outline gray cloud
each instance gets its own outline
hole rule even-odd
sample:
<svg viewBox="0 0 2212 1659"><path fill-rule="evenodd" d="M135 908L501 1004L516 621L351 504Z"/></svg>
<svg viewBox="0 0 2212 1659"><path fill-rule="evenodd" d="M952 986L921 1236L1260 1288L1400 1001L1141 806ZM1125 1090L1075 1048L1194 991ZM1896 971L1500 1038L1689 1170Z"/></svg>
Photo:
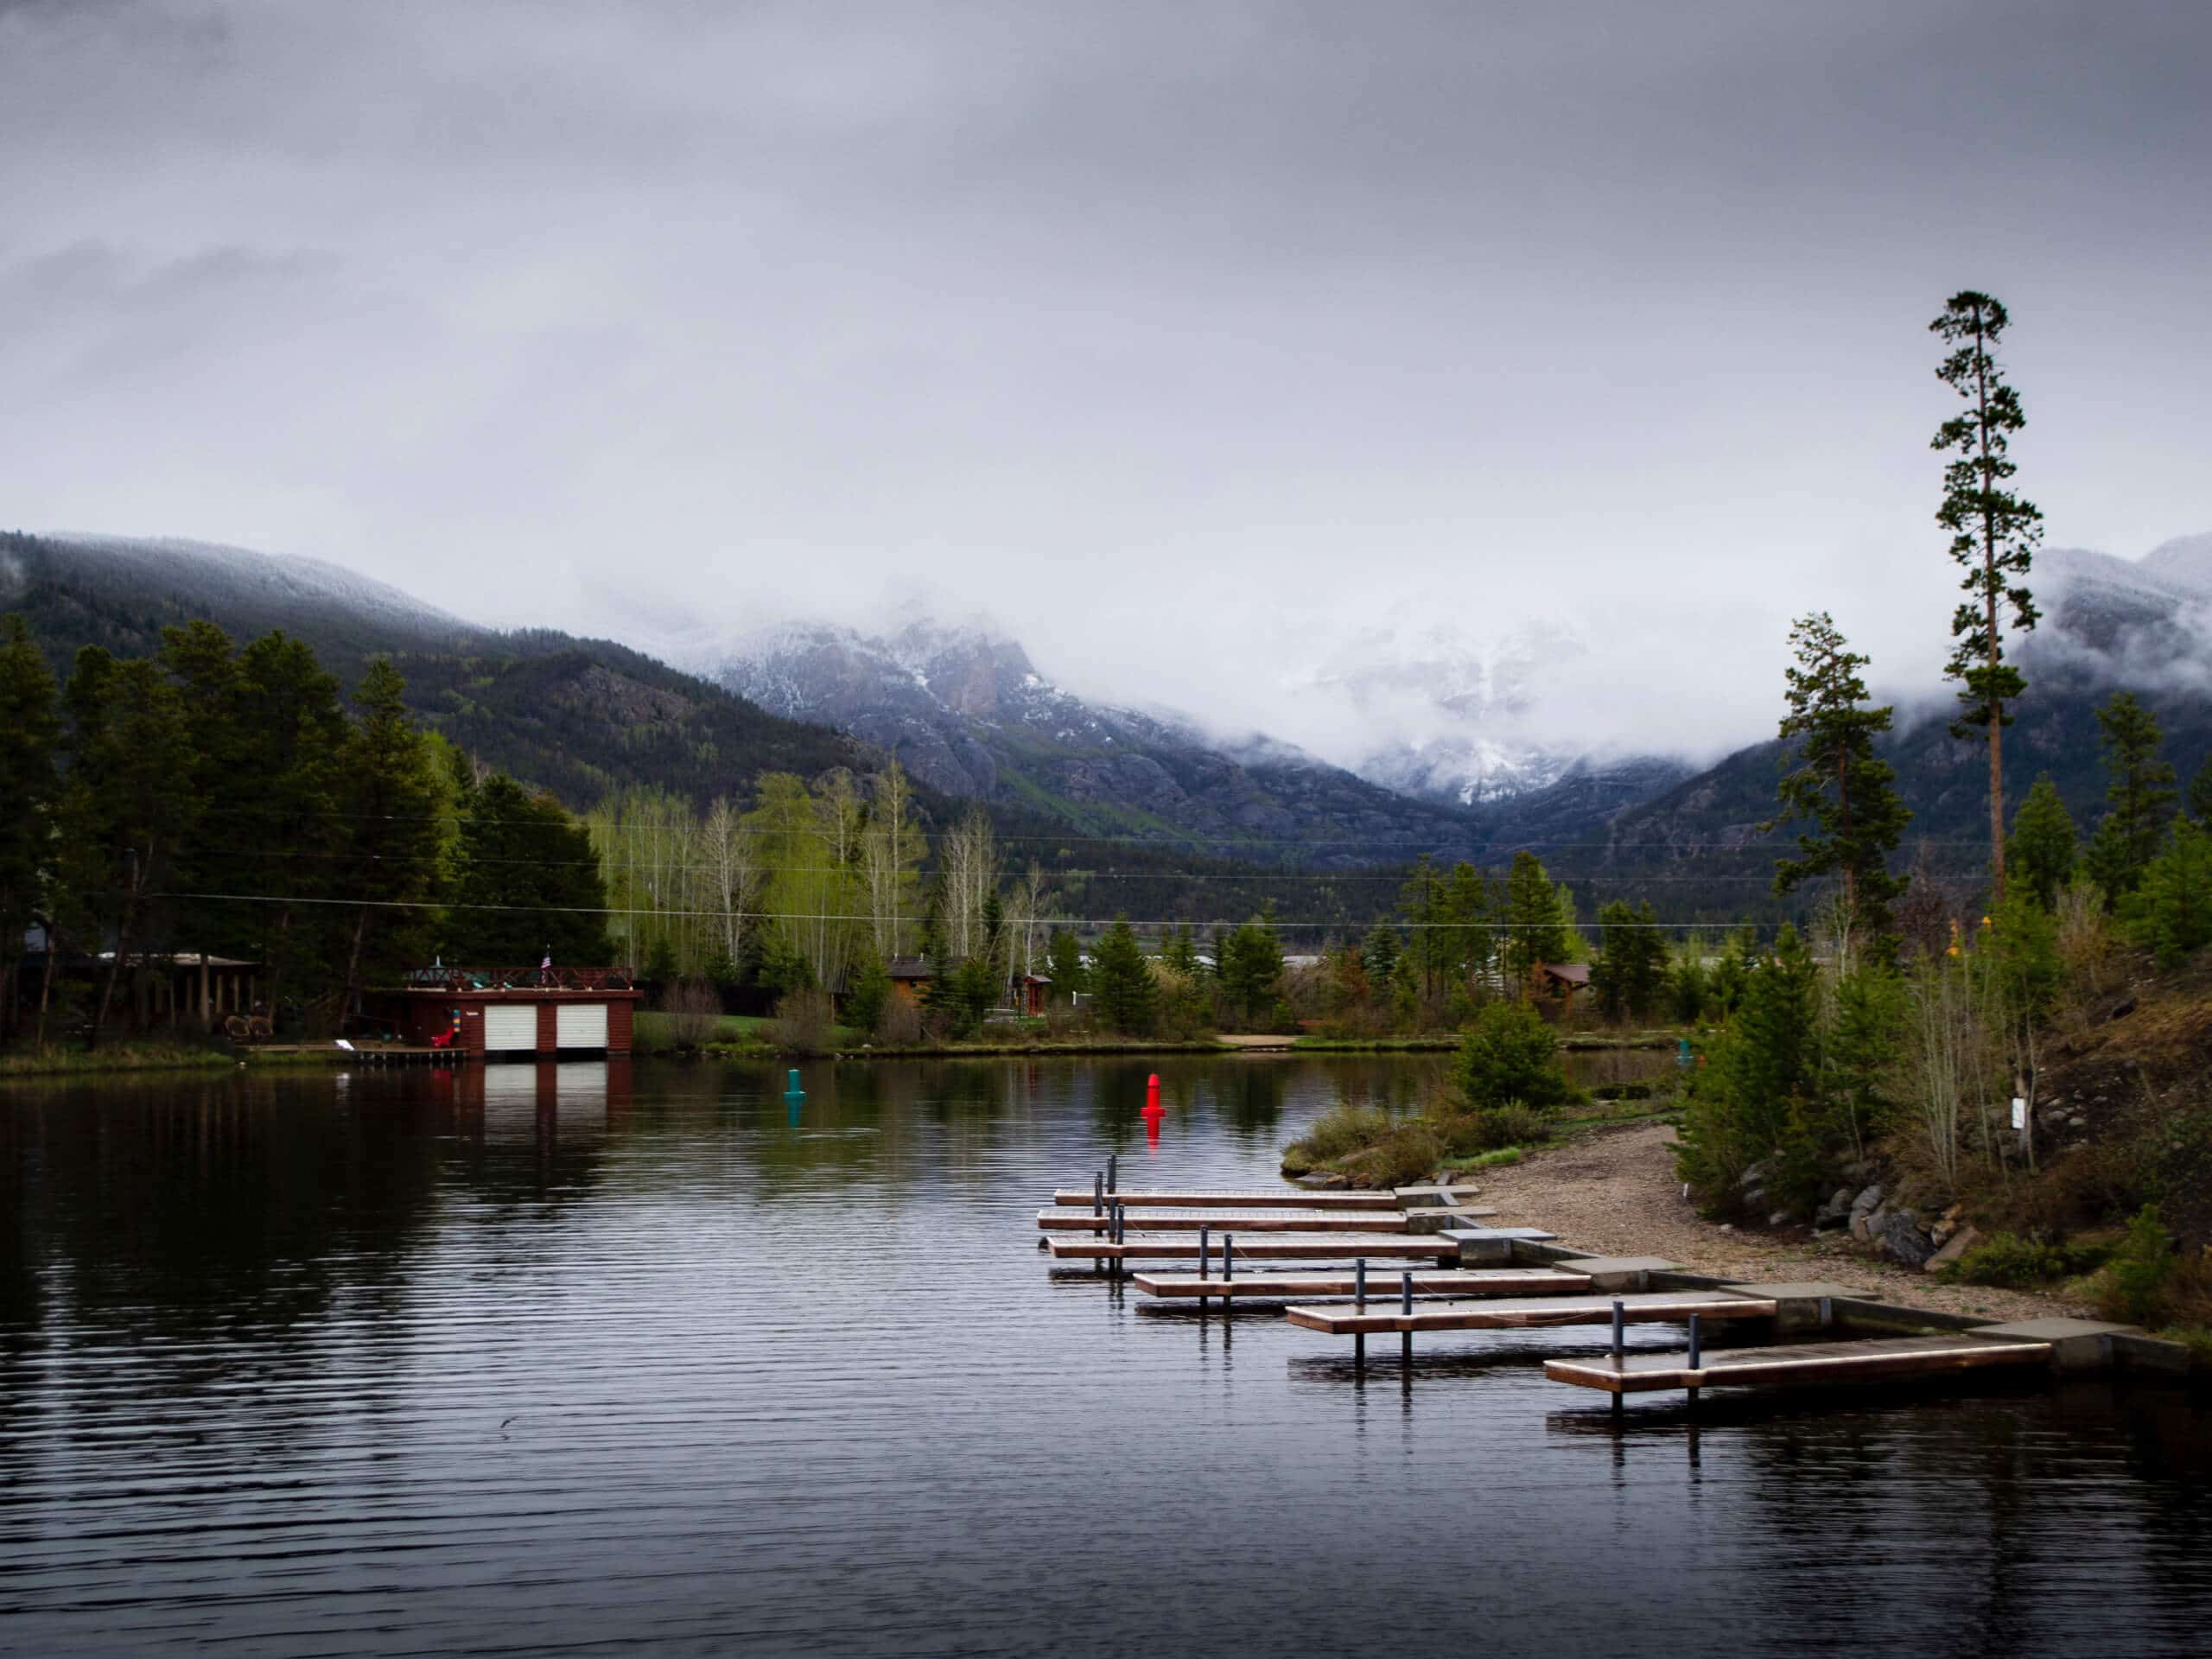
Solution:
<svg viewBox="0 0 2212 1659"><path fill-rule="evenodd" d="M1528 721L1702 752L1770 725L1789 615L1824 606L1903 683L1933 677L1949 605L1927 435L1947 411L1923 324L1952 288L1987 285L2015 308L2014 367L2032 419L2017 453L2058 539L2129 553L2212 522L2198 365L2212 340L2199 296L2212 235L2212 16L2190 3L1476 6L1463 3L768 4L149 0L140 4L0 6L0 378L1 522L198 536L334 557L475 615L699 640L789 613L988 609L1078 690L1184 706L1350 754L1368 734L1309 683L1355 639L1441 621L1486 649L1536 622L1573 626L1591 645Z"/></svg>

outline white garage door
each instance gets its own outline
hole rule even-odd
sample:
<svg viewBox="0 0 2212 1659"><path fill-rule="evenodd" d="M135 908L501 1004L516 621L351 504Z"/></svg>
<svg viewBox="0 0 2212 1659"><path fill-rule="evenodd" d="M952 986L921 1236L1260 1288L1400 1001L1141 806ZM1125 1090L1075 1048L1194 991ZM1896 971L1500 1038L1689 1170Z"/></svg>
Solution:
<svg viewBox="0 0 2212 1659"><path fill-rule="evenodd" d="M486 1046L487 1052L534 1052L537 1046L537 1014L535 1006L493 1006L486 1009Z"/></svg>
<svg viewBox="0 0 2212 1659"><path fill-rule="evenodd" d="M556 1042L560 1049L605 1049L608 1044L607 1004L563 1005L556 1009Z"/></svg>

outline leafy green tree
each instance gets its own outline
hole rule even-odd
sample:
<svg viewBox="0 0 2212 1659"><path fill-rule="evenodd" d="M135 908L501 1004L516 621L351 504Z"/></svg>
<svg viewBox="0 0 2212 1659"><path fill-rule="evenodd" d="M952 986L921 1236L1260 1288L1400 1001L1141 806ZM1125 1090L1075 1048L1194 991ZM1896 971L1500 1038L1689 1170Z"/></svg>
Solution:
<svg viewBox="0 0 2212 1659"><path fill-rule="evenodd" d="M1794 820L1809 820L1813 828L1797 837L1800 857L1778 861L1773 885L1777 894L1788 894L1808 880L1833 874L1840 878L1847 926L1853 938L1881 941L1893 931L1890 906L1906 884L1887 868L1910 815L1896 792L1893 767L1874 753L1873 739L1891 727L1892 709L1867 707L1867 690L1859 672L1869 658L1851 651L1827 612L1799 618L1789 636L1796 661L1786 671L1786 713L1779 725L1779 737L1798 745L1778 791L1782 811L1765 829Z"/></svg>
<svg viewBox="0 0 2212 1659"><path fill-rule="evenodd" d="M2011 720L2006 705L2025 691L2024 677L2005 658L2002 608L2009 607L2012 626L2024 632L2035 627L2039 617L2025 581L2042 530L2040 510L2007 486L2018 468L2008 456L2009 437L2026 424L2018 392L2004 381L1996 353L2010 320L2005 306L1987 294L1964 289L1952 296L1929 327L1950 348L1936 373L1969 407L1940 426L1930 447L1948 455L1937 521L1951 536L1949 552L1966 573L1961 585L1969 600L1958 605L1951 625L1955 645L1945 674L1961 683L1961 718L1951 728L1956 738L1985 737L1988 746L1993 873L1995 893L2001 899L2005 884L2001 730Z"/></svg>
<svg viewBox="0 0 2212 1659"><path fill-rule="evenodd" d="M2125 912L2131 935L2139 944L2153 950L2162 966L2173 966L2212 941L2212 831L2186 819L2177 819L2164 850L2146 869Z"/></svg>
<svg viewBox="0 0 2212 1659"><path fill-rule="evenodd" d="M447 923L450 952L460 960L505 967L534 966L547 954L556 967L606 965L613 955L605 931L604 879L588 834L552 797L531 791L504 774L494 774L475 787L464 808L460 828L459 868Z"/></svg>
<svg viewBox="0 0 2212 1659"><path fill-rule="evenodd" d="M168 887L168 874L192 831L199 804L192 788L194 765L181 699L152 659L118 660L99 646L86 646L79 652L63 696L69 720L69 771L60 800L57 868L81 930L112 947L88 1033L87 1047L97 1047L122 970L144 948L157 895Z"/></svg>
<svg viewBox="0 0 2212 1659"><path fill-rule="evenodd" d="M1101 938L1094 950L1090 973L1094 998L1101 1021L1109 1029L1132 1037L1149 1033L1156 1003L1156 989L1148 963L1125 917L1120 917Z"/></svg>
<svg viewBox="0 0 2212 1659"><path fill-rule="evenodd" d="M1592 965L1591 985L1600 1011L1610 1018L1646 1019L1660 1006L1666 991L1669 963L1667 946L1652 906L1647 900L1637 907L1619 899L1601 907L1599 916L1603 947L1598 961Z"/></svg>
<svg viewBox="0 0 2212 1659"><path fill-rule="evenodd" d="M2154 715L2129 692L2116 693L2097 714L2108 777L2107 810L2088 848L2087 864L2115 906L2134 890L2158 851L2176 800L2174 768L2158 757L2162 735Z"/></svg>
<svg viewBox="0 0 2212 1659"><path fill-rule="evenodd" d="M352 902L345 938L344 1010L356 1010L366 975L409 966L422 955L435 917L429 906L444 855L446 790L435 769L431 747L412 724L404 700L405 682L386 658L372 659L353 698L360 717L347 745L336 792L348 839L333 893Z"/></svg>
<svg viewBox="0 0 2212 1659"><path fill-rule="evenodd" d="M2078 855L2078 840L2075 827L2054 783L2047 774L2038 779L2015 816L2007 849L2012 872L2046 910L2056 907L2057 894L2071 880Z"/></svg>
<svg viewBox="0 0 2212 1659"><path fill-rule="evenodd" d="M1088 975L1079 939L1071 928L1054 928L1047 949L1047 972L1052 982L1052 994L1056 1000L1066 1001L1088 988Z"/></svg>
<svg viewBox="0 0 2212 1659"><path fill-rule="evenodd" d="M1502 965L1508 984L1517 992L1526 992L1538 963L1564 960L1567 942L1560 921L1558 895L1536 855L1525 849L1516 854L1507 878L1503 928Z"/></svg>
<svg viewBox="0 0 2212 1659"><path fill-rule="evenodd" d="M1469 1028L1453 1066L1453 1083L1468 1106L1480 1110L1515 1102L1540 1109L1572 1099L1573 1092L1561 1061L1557 1034L1539 1013L1524 1004L1497 1002L1482 1008Z"/></svg>
<svg viewBox="0 0 2212 1659"><path fill-rule="evenodd" d="M56 682L22 616L0 618L0 1002L13 1026L19 1002L18 976L22 953L16 946L34 918L45 913L45 881L53 855L54 814L60 784L55 761L60 734Z"/></svg>

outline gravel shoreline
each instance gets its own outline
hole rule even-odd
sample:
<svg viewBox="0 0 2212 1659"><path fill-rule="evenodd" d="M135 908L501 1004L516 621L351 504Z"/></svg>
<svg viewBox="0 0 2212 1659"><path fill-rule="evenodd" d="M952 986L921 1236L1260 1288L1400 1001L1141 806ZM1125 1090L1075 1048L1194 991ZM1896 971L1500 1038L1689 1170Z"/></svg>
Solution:
<svg viewBox="0 0 2212 1659"><path fill-rule="evenodd" d="M1559 1235L1561 1242L1593 1254L1661 1256L1696 1273L1742 1280L1834 1281L1878 1300L2005 1321L2053 1314L2089 1315L2086 1303L2061 1294L1943 1283L1928 1274L1866 1255L1839 1233L1815 1240L1801 1229L1732 1228L1702 1219L1685 1198L1673 1164L1674 1127L1649 1123L1589 1132L1559 1146L1532 1154L1522 1164L1481 1171L1479 1204L1499 1212L1493 1224L1539 1226Z"/></svg>

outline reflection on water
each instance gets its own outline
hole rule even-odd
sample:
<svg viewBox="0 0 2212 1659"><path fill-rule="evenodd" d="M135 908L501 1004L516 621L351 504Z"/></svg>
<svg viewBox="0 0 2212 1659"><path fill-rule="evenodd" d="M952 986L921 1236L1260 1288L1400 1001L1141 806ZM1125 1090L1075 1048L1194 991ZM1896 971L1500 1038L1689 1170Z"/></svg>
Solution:
<svg viewBox="0 0 2212 1659"><path fill-rule="evenodd" d="M1274 1058L808 1065L795 1124L779 1068L586 1065L123 1079L0 1093L0 1648L29 1653L130 1653L205 1644L244 1653L1310 1651L1385 1641L1459 1641L1503 1653L1859 1650L1908 1642L1981 1652L2195 1652L2212 1606L2212 1419L2185 1395L2101 1385L1638 1405L1623 1424L1539 1376L1543 1356L1603 1344L1575 1330L1434 1341L1408 1375L1388 1360L1357 1377L1334 1343L1266 1317L1141 1319L1125 1288L1046 1266L1028 1218L1044 1193L1120 1155L1130 1185L1266 1184L1280 1144L1338 1100L1417 1105L1448 1059ZM1167 1114L1156 1149L1138 1116L1154 1070Z"/></svg>

